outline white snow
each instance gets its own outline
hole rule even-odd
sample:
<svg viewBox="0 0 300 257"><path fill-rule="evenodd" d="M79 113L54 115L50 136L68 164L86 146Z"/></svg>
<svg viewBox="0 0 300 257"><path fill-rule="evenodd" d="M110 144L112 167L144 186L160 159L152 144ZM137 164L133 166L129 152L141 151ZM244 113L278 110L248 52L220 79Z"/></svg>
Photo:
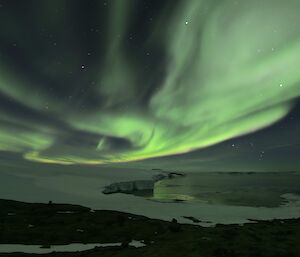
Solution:
<svg viewBox="0 0 300 257"><path fill-rule="evenodd" d="M44 254L54 252L54 251L59 252L70 252L83 251L92 249L96 247L104 247L121 246L122 243L105 243L101 244L101 243L86 244L72 243L74 244L62 245L53 245L52 244L50 248L43 248L42 249L40 245L34 245L12 244L0 244L0 253L7 253L20 252L25 253L40 254ZM129 244L129 245L137 248L146 246L145 244L141 242L136 240L132 240Z"/></svg>
<svg viewBox="0 0 300 257"><path fill-rule="evenodd" d="M300 206L298 202L293 202L276 208L258 207L232 206L218 204L212 205L207 203L191 201L181 202L166 202L150 201L144 198L126 194L119 194L105 195L101 192L105 186L116 182L138 180L151 180L153 175L158 173L139 170L114 170L99 168L99 170L87 171L78 170L66 172L62 170L58 172L45 171L34 174L16 173L11 175L19 179L24 178L30 186L26 187L26 192L22 193L18 191L19 195L14 195L14 191L8 192L2 192L0 187L1 198L30 202L42 202L46 203L51 200L55 203L64 203L77 204L92 208L94 210L113 210L142 215L152 218L171 221L174 217L181 223L186 223L207 226L211 226L217 223L226 224L242 224L250 221L247 219L258 219L265 220L277 218L285 219L290 218L300 217ZM185 219L181 216L192 216L203 221L209 221L212 223L194 223L190 220Z"/></svg>

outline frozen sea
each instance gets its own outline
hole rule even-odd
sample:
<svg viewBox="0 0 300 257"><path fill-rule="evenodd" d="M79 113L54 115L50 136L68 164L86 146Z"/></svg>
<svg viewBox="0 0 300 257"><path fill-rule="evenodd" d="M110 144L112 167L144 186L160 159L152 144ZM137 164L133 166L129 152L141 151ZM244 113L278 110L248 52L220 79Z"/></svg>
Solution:
<svg viewBox="0 0 300 257"><path fill-rule="evenodd" d="M152 218L167 220L175 218L182 223L192 223L192 221L184 218L184 216L192 216L204 222L196 223L207 227L218 223L225 224L242 224L252 219L296 218L300 216L300 173L222 173L218 172L202 173L189 173L184 177L178 177L173 179L160 181L156 185L152 196L142 197L125 194L119 194L105 195L101 192L106 185L115 182L146 179L150 179L157 171L104 168L100 170L95 169L84 172L80 168L72 170L62 167L59 171L53 172L49 170L34 172L0 171L0 198L31 202L46 202L50 200L57 203L65 203L78 204L96 209L114 210L142 215Z"/></svg>

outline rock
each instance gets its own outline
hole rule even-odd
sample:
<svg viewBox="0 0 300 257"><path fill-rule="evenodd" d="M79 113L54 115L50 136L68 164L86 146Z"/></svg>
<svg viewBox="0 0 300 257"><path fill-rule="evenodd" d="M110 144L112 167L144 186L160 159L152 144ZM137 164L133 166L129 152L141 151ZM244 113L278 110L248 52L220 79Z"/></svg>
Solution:
<svg viewBox="0 0 300 257"><path fill-rule="evenodd" d="M188 219L195 223L199 223L202 221L194 217L190 216L182 216L183 218Z"/></svg>
<svg viewBox="0 0 300 257"><path fill-rule="evenodd" d="M102 191L105 195L106 194L118 193L119 192L119 188L118 184L120 183L115 183L111 184L105 187L106 188Z"/></svg>
<svg viewBox="0 0 300 257"><path fill-rule="evenodd" d="M167 178L167 175L163 174L155 174L157 175L153 175L152 178L155 182L162 180Z"/></svg>
<svg viewBox="0 0 300 257"><path fill-rule="evenodd" d="M150 190L148 191L153 191L155 182L159 181L164 179L171 178L178 176L184 176L184 174L173 172L169 172L171 173L162 174L164 173L157 174L152 176L152 180L139 180L133 181L121 182L113 183L107 186L106 185L104 189L102 192L103 194L124 193L130 194L136 192Z"/></svg>
<svg viewBox="0 0 300 257"><path fill-rule="evenodd" d="M170 225L169 226L169 230L172 232L180 232L181 230L180 224L178 224L178 221L174 218L173 218Z"/></svg>
<svg viewBox="0 0 300 257"><path fill-rule="evenodd" d="M169 179L177 177L182 177L186 175L181 173L175 172L169 172L168 174L168 178L171 178Z"/></svg>
<svg viewBox="0 0 300 257"><path fill-rule="evenodd" d="M123 193L127 192L131 192L135 189L134 186L134 182L130 181L131 182L123 182L117 183L118 189L119 187L119 192L123 192Z"/></svg>
<svg viewBox="0 0 300 257"><path fill-rule="evenodd" d="M123 193L131 193L136 191L149 190L153 190L155 181L151 180L139 180L135 181L121 182L111 184L105 187L106 188L102 191L104 194Z"/></svg>
<svg viewBox="0 0 300 257"><path fill-rule="evenodd" d="M171 222L174 223L178 223L177 219L173 218Z"/></svg>
<svg viewBox="0 0 300 257"><path fill-rule="evenodd" d="M154 184L155 182L151 180L137 180L139 181L134 181L134 189L137 190L153 190L154 186Z"/></svg>

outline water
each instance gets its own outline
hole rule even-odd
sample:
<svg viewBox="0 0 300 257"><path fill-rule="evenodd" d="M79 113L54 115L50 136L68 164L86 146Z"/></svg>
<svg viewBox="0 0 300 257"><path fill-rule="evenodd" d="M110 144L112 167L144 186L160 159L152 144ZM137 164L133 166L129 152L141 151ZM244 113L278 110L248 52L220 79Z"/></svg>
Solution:
<svg viewBox="0 0 300 257"><path fill-rule="evenodd" d="M213 173L199 173L197 174L189 174L185 177L180 177L168 180L161 181L156 184L154 190L153 199L164 201L172 200L181 201L197 201L210 204L223 204L237 206L270 207L277 207L288 202L286 194L300 195L300 173Z"/></svg>

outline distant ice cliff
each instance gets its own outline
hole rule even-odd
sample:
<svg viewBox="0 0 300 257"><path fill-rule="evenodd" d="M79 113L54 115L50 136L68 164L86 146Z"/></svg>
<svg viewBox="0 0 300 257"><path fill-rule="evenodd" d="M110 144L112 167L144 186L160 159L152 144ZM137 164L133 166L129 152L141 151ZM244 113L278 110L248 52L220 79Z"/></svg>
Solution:
<svg viewBox="0 0 300 257"><path fill-rule="evenodd" d="M184 175L180 173L170 172L165 174L161 173L159 174L153 175L152 180L137 180L133 181L121 182L113 183L107 186L106 185L104 189L102 192L103 194L124 193L130 194L134 192L143 191L153 191L155 182L165 179L170 178L168 179L178 176L184 176Z"/></svg>

